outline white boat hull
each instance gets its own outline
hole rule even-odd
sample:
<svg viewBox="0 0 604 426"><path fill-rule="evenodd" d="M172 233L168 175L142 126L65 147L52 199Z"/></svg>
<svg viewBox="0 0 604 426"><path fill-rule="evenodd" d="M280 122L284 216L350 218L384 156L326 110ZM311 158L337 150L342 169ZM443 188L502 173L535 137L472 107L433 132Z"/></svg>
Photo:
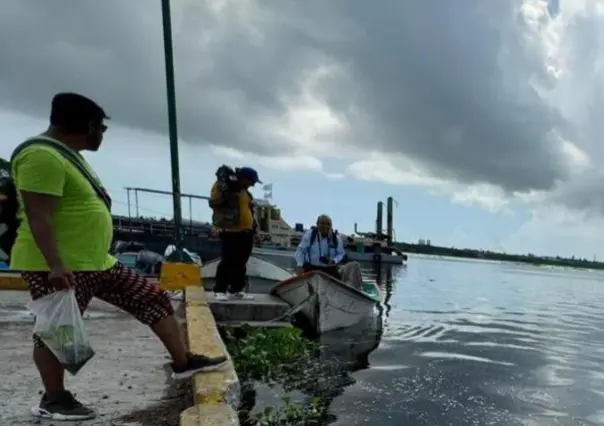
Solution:
<svg viewBox="0 0 604 426"><path fill-rule="evenodd" d="M291 278L293 275L291 272L272 263L254 256L251 256L246 265L246 275L248 283L247 291L257 293L268 293L273 286L278 282ZM214 290L217 267L220 261L220 257L207 263L203 266L201 274L204 287L207 291Z"/></svg>
<svg viewBox="0 0 604 426"><path fill-rule="evenodd" d="M314 271L286 280L276 285L270 292L292 306L297 306L306 300L310 301L304 304L300 312L306 317L319 333L324 333L335 330L347 328L355 325L373 314L377 301L368 295L320 271Z"/></svg>
<svg viewBox="0 0 604 426"><path fill-rule="evenodd" d="M246 265L247 277L255 277L278 282L292 277L292 273L283 268L272 263L254 256L251 256ZM217 258L205 264L202 269L202 278L215 278L218 264L221 258Z"/></svg>

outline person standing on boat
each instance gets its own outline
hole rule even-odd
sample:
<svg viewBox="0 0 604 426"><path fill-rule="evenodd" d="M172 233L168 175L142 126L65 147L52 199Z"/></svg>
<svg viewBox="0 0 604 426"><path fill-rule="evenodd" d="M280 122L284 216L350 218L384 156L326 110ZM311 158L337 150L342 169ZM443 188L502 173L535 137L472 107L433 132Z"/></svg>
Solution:
<svg viewBox="0 0 604 426"><path fill-rule="evenodd" d="M111 200L98 177L82 155L82 151L99 151L108 125L103 122L108 118L102 108L89 98L73 93L59 93L52 99L49 129L17 147L11 161L11 176L16 197L14 203L19 225L10 258L10 268L21 271L21 277L28 287L32 299L36 300L62 290L73 289L80 310L84 312L94 296L118 307L150 327L163 343L172 358L173 377L179 379L189 378L197 372L214 370L228 364L225 356L212 358L188 353L169 295L163 290L121 263L109 253L113 237L113 225L111 211ZM35 417L65 421L77 421L95 418L95 411L81 403L64 387L65 368L39 336L34 334L33 359L40 374L45 391L38 406L31 410Z"/></svg>
<svg viewBox="0 0 604 426"><path fill-rule="evenodd" d="M252 299L252 296L245 293L247 271L246 266L253 249L256 227L254 211L253 197L248 189L258 183L262 183L259 179L257 171L249 167L244 167L233 170L223 165L217 172L217 180L211 188L210 205L213 211L213 226L219 229L219 233L222 244L221 259L217 267L214 292L217 300L225 300L229 298L244 299Z"/></svg>
<svg viewBox="0 0 604 426"><path fill-rule="evenodd" d="M317 220L316 226L306 231L302 237L295 253L296 265L297 265L296 272L299 275L305 272L316 270L322 271L340 280L342 279L341 275L339 271L339 266L344 259L346 254L343 242L337 232L332 229L332 221L330 217L326 215L320 215Z"/></svg>

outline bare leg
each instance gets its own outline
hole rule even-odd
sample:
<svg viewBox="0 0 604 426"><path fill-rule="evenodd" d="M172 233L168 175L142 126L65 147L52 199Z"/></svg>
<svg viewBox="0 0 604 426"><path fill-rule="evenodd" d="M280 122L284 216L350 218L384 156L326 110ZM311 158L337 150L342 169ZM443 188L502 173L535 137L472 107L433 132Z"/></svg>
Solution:
<svg viewBox="0 0 604 426"><path fill-rule="evenodd" d="M51 351L46 347L42 347L34 346L33 358L42 380L46 393L51 396L57 395L65 391L64 384L64 368Z"/></svg>
<svg viewBox="0 0 604 426"><path fill-rule="evenodd" d="M183 339L180 325L174 315L170 315L156 322L156 323L150 327L163 343L176 365L185 365L187 362L187 349Z"/></svg>

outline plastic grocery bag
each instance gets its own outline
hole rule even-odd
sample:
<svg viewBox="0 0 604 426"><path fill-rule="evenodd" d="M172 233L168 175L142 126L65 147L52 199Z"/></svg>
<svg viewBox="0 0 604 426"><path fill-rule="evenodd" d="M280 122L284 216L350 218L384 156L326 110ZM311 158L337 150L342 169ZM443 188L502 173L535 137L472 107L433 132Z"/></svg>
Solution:
<svg viewBox="0 0 604 426"><path fill-rule="evenodd" d="M77 303L74 290L68 290L58 291L31 302L28 309L35 315L34 332L45 344L69 373L76 375L80 370L94 355L94 351L91 346L85 328L84 321Z"/></svg>

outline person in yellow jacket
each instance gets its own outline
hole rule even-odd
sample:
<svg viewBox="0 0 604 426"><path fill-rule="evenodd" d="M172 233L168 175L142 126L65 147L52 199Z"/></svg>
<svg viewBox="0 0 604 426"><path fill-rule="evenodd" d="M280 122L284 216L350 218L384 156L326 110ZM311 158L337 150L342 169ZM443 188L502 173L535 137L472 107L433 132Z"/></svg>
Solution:
<svg viewBox="0 0 604 426"><path fill-rule="evenodd" d="M252 297L244 292L246 281L246 265L252 252L256 224L254 213L253 195L249 192L249 188L260 182L257 171L249 167L242 167L235 170L228 182L217 180L211 188L210 205L213 211L212 225L219 230L222 244L221 259L216 271L216 282L214 290L217 300L227 300L228 298L251 299Z"/></svg>

